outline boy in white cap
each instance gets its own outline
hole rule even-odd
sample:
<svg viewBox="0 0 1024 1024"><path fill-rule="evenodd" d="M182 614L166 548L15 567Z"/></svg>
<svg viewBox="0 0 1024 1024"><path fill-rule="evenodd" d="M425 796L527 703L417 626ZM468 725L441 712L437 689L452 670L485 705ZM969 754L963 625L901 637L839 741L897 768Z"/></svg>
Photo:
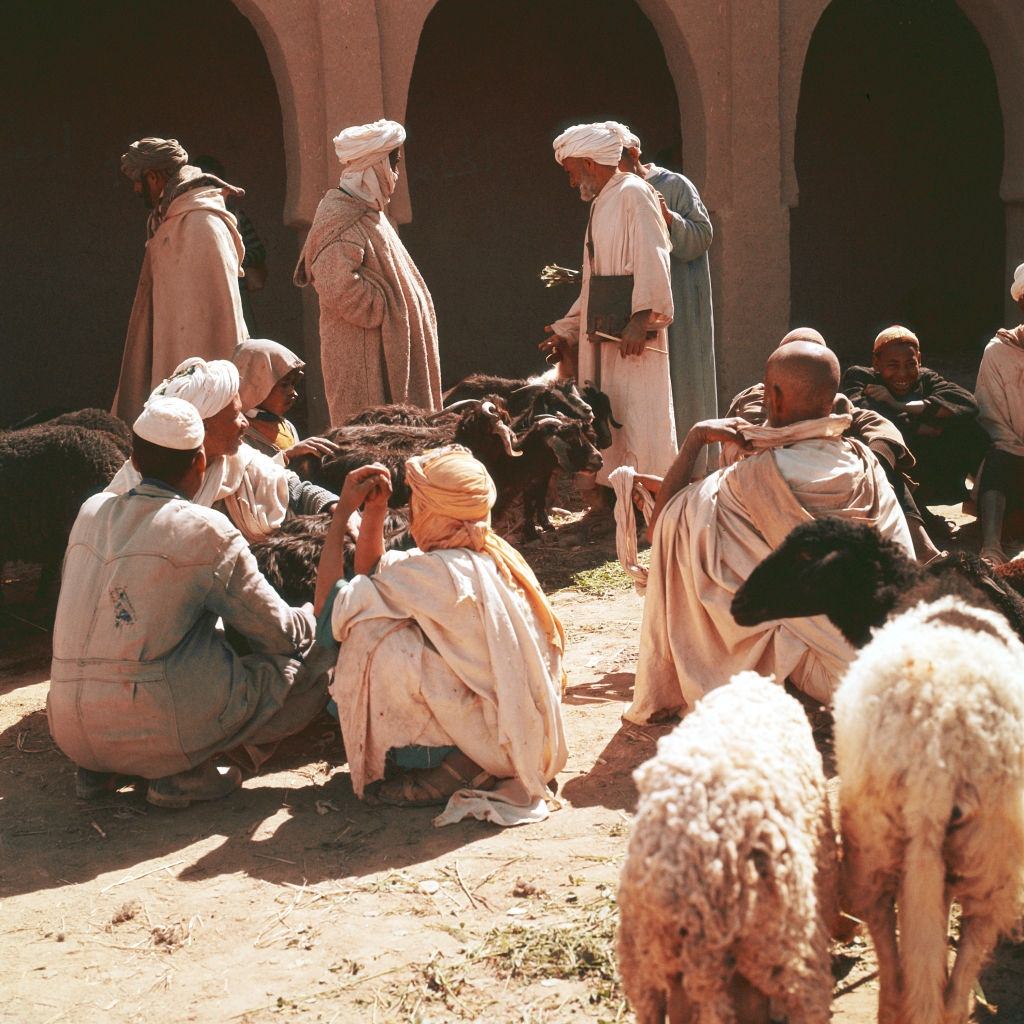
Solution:
<svg viewBox="0 0 1024 1024"><path fill-rule="evenodd" d="M178 807L227 795L242 784L239 769L218 770L217 759L227 755L255 770L270 756L280 740L304 728L326 704L326 659L312 650L316 623L310 605L291 609L260 574L245 538L223 515L190 500L202 488L206 465L203 422L195 406L177 397L153 397L133 426L133 462L142 480L125 494L101 493L84 503L70 535L54 629L48 716L54 741L78 766L76 793L87 800L117 789L131 778L147 780L147 801L158 806ZM229 644L223 626L234 628L252 653L242 656Z"/></svg>
<svg viewBox="0 0 1024 1024"><path fill-rule="evenodd" d="M991 447L986 456L979 486L978 511L982 529L981 556L998 565L1007 559L1002 547L1003 521L1008 507L1020 507L1024 502L1024 390L1020 387L1024 374L1024 323L1012 329L1000 329L985 349L978 373L975 395L979 409L979 421L991 438ZM1016 268L1010 291L1013 300L1024 312L1024 262Z"/></svg>

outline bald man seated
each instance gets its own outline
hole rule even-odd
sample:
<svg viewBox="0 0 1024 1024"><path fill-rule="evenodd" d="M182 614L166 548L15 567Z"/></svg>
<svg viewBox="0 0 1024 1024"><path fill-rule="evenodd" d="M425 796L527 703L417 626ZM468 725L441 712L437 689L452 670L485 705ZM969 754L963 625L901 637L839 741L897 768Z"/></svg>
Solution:
<svg viewBox="0 0 1024 1024"><path fill-rule="evenodd" d="M922 514L913 495L914 484L911 477L915 464L915 458L896 424L874 409L858 408L847 395L840 392L836 396L832 411L837 414L851 414L852 420L846 434L861 441L874 453L893 488L907 521L918 561L927 562L940 553L926 530ZM763 382L758 382L735 396L726 415L741 418L758 426L766 421ZM811 327L798 327L791 331L779 342L779 346L800 340L813 342L828 347L821 333ZM745 452L736 444L722 445L720 465L727 466L744 456Z"/></svg>
<svg viewBox="0 0 1024 1024"><path fill-rule="evenodd" d="M783 682L787 677L812 698L827 703L854 651L824 617L787 620L750 627L738 627L730 612L731 599L750 573L798 524L830 514L870 525L914 554L907 523L877 459L861 441L844 435L852 418L832 412L841 373L834 353L815 341L795 340L774 350L765 367L763 392L768 426L754 426L739 418L702 421L690 429L679 455L659 487L651 527L652 551L634 699L625 717L637 724L663 720L691 708L704 693L727 682L735 672L751 669ZM715 442L738 444L751 454L697 482L689 483L701 448Z"/></svg>

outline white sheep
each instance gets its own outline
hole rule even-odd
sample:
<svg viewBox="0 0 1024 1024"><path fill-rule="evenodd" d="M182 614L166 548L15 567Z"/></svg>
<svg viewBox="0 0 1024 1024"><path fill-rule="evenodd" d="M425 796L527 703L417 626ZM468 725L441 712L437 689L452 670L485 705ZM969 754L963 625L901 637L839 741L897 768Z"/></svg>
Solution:
<svg viewBox="0 0 1024 1024"><path fill-rule="evenodd" d="M1024 846L1024 647L999 614L972 606L953 596L912 608L887 623L858 654L835 697L835 729L844 853L842 890L849 909L868 923L879 963L879 1021L883 1024L959 1024L968 1018L972 988L998 937L1011 929L1017 917ZM947 932L950 900L956 898L962 909L959 948L952 972L947 979Z"/></svg>
<svg viewBox="0 0 1024 1024"><path fill-rule="evenodd" d="M617 948L623 984L640 1024L660 1024L667 1012L672 1023L726 1024L768 1020L769 1002L793 1024L822 1024L829 1020L832 987L828 935L834 920L836 853L821 758L802 707L777 684L748 671L706 695L675 730L660 740L656 756L635 771L640 799L619 886L620 926Z"/></svg>

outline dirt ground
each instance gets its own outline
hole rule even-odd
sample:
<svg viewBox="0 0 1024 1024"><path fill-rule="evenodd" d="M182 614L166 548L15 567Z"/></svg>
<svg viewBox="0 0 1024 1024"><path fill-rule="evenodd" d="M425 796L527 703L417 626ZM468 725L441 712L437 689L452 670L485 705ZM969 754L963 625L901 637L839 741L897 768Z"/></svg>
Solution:
<svg viewBox="0 0 1024 1024"><path fill-rule="evenodd" d="M178 812L155 809L130 790L94 804L74 799L72 766L49 740L45 712L49 635L4 616L0 631L0 1021L21 1022L339 1022L604 1022L633 1020L617 982L614 963L615 889L636 796L630 771L651 755L665 727L640 729L619 721L631 693L642 604L615 563L611 537L568 530L526 549L568 627L570 684L564 709L571 758L559 779L562 807L544 823L508 830L472 821L436 830L432 811L366 807L354 799L335 721L325 716L291 742L261 775L227 800ZM859 940L836 950L834 1021L861 1024L873 1020L877 992L868 946ZM981 983L996 1012L977 1009L973 1020L1024 1021L1024 947L1004 946Z"/></svg>

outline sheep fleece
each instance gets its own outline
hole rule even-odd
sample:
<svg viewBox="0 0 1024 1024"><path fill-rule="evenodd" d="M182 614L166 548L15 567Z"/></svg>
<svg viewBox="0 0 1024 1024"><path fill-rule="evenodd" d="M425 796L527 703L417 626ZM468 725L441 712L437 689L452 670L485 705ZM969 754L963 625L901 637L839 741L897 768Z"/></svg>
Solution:
<svg viewBox="0 0 1024 1024"><path fill-rule="evenodd" d="M656 756L636 770L640 801L619 886L621 918L618 946L623 985L640 1021L655 1020L672 979L680 973L687 997L700 1007L700 1024L734 1020L726 990L734 968L789 1015L790 1024L827 1022L832 988L827 940L834 902L835 848L821 759L802 708L775 683L747 671L707 695L673 732L661 739Z"/></svg>

